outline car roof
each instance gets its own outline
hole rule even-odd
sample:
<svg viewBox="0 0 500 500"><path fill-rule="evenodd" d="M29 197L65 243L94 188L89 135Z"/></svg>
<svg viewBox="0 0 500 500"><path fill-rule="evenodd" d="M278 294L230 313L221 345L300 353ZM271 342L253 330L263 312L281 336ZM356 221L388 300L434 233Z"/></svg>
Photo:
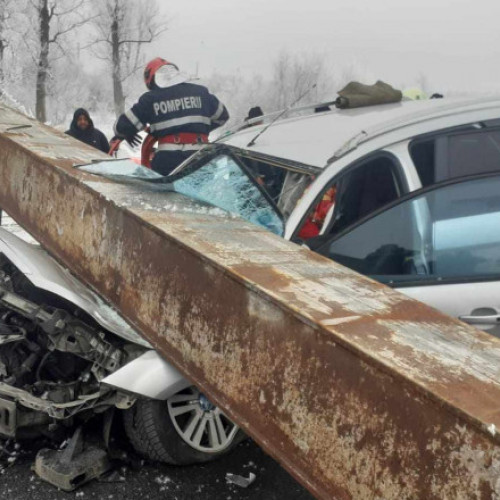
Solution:
<svg viewBox="0 0 500 500"><path fill-rule="evenodd" d="M351 109L334 109L324 112L286 118L271 125L256 141L254 145L247 146L258 133L264 130L278 113L264 117L268 123L245 128L221 137L217 141L251 151L288 159L322 168L327 165L328 160L342 156L363 142L400 128L446 116L450 118L450 127L456 125L453 119L462 113L488 108L498 107L500 116L500 96L468 99L435 99L416 101L402 101L397 103L377 105Z"/></svg>

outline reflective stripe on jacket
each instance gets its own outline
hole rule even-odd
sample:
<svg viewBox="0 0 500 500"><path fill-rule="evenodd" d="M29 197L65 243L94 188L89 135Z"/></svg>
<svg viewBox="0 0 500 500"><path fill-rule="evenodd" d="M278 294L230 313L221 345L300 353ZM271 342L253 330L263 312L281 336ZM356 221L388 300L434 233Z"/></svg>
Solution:
<svg viewBox="0 0 500 500"><path fill-rule="evenodd" d="M182 83L171 87L154 89L143 94L137 103L129 110L120 116L115 126L115 133L120 136L128 137L143 129L149 124L151 132L156 138L183 132L208 135L212 130L224 124L229 118L228 111L222 103L203 86L191 83Z"/></svg>

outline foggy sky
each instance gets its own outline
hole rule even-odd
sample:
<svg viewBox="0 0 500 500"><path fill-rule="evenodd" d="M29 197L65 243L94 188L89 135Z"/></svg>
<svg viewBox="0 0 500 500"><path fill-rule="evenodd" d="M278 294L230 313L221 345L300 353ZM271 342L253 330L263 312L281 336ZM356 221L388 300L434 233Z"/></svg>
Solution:
<svg viewBox="0 0 500 500"><path fill-rule="evenodd" d="M331 69L353 67L368 80L383 79L395 85L415 86L424 75L433 91L459 90L500 91L500 0L424 0L418 1L396 0L186 0L179 2L160 0L161 9L170 17L169 28L160 44L147 50L153 56L160 55L173 61L187 71L205 76L215 73L269 74L273 59L282 51L323 54Z"/></svg>

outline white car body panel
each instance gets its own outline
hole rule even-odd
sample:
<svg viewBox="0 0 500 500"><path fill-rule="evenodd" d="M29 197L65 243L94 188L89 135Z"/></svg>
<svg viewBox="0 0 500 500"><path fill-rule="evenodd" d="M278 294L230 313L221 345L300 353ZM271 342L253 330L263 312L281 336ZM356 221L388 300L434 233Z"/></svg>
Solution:
<svg viewBox="0 0 500 500"><path fill-rule="evenodd" d="M471 315L474 311L487 309L491 310L488 314L495 315L500 314L500 283L497 281L489 282L476 282L466 283L423 285L411 287L407 287L395 288L400 292L439 310L453 317L458 318ZM473 325L500 338L500 323L496 325Z"/></svg>
<svg viewBox="0 0 500 500"><path fill-rule="evenodd" d="M88 288L84 286L65 269L49 256L40 246L27 243L0 226L0 250L35 286L64 298L82 309L95 319L101 326L126 340L151 349L151 345L126 323L124 319ZM166 399L180 390L192 385L174 367L164 360L155 351L150 350L104 379L103 383L124 391L155 399Z"/></svg>
<svg viewBox="0 0 500 500"><path fill-rule="evenodd" d="M191 386L192 385L177 369L160 357L156 351L148 351L102 380L102 384L130 393L153 399L166 400L178 392Z"/></svg>
<svg viewBox="0 0 500 500"><path fill-rule="evenodd" d="M95 319L100 325L121 337L132 342L151 348L150 344L131 328L112 308L107 305L94 293L88 287L84 286L65 269L52 258L38 245L28 243L0 227L0 251L37 287L55 294L69 301L82 309Z"/></svg>
<svg viewBox="0 0 500 500"><path fill-rule="evenodd" d="M387 147L383 150L392 154L398 159L405 174L407 184L410 192L421 188L422 184L409 152L409 145L410 141L403 141L401 142Z"/></svg>

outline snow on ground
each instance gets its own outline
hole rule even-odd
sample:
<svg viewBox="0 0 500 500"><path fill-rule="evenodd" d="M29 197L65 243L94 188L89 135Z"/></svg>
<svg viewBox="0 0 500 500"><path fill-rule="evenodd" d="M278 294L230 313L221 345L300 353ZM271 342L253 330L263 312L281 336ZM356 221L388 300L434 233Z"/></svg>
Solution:
<svg viewBox="0 0 500 500"><path fill-rule="evenodd" d="M32 244L38 244L36 240L27 232L20 226L4 211L2 211L1 222L0 226L5 229L14 234L25 241Z"/></svg>

